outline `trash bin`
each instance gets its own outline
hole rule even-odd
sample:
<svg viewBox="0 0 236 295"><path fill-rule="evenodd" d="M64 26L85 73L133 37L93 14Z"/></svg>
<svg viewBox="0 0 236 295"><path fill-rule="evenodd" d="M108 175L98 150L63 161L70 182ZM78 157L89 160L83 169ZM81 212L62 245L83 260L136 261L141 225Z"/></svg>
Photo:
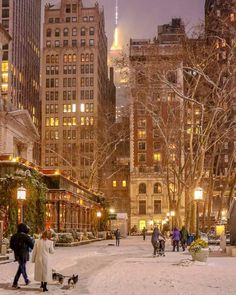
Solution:
<svg viewBox="0 0 236 295"><path fill-rule="evenodd" d="M188 241L187 239L187 244L188 246L192 244L191 243L194 241L194 237L195 238L193 234L189 234Z"/></svg>

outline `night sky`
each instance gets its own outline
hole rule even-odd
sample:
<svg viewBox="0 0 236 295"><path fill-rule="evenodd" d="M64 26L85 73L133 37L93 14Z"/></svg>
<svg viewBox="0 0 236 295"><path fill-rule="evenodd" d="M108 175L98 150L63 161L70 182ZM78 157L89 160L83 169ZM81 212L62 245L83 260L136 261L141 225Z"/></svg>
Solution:
<svg viewBox="0 0 236 295"><path fill-rule="evenodd" d="M159 25L170 22L171 18L176 17L181 17L189 28L198 23L203 21L204 17L204 6L205 0L118 0L119 4L119 18L120 36L122 39L122 45L125 46L128 44L130 38L152 38L156 35L157 25ZM113 34L115 23L115 0L98 0L101 7L103 6L105 11L106 31L108 37L109 47L112 42ZM96 2L94 0L84 0L85 5ZM48 2L52 3L59 2L58 0L43 0L44 3Z"/></svg>

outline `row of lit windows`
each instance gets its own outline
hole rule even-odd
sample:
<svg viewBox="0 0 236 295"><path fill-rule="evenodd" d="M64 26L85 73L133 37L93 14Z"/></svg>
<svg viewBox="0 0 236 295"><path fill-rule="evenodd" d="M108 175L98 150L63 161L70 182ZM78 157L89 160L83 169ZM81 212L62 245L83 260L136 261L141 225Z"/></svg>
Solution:
<svg viewBox="0 0 236 295"><path fill-rule="evenodd" d="M76 112L76 104L63 104L63 112L65 113L69 112L67 113Z"/></svg>
<svg viewBox="0 0 236 295"><path fill-rule="evenodd" d="M153 160L157 162L160 162L161 160L161 153L157 152L156 151L153 155ZM146 162L146 153L138 153L138 161L141 162Z"/></svg>
<svg viewBox="0 0 236 295"><path fill-rule="evenodd" d="M56 40L54 41L54 45L55 47L59 47L63 44L63 47L68 46L67 41L65 44L63 40L63 43L61 43L60 40ZM80 45L81 47L85 47L86 45L86 39L81 39L80 41ZM95 45L94 39L89 39L88 45L91 47ZM46 42L46 47L52 47L52 43L53 45L52 41L48 40ZM76 44L77 46L77 41ZM75 44L74 45L75 47Z"/></svg>
<svg viewBox="0 0 236 295"><path fill-rule="evenodd" d="M81 62L94 62L94 54L92 53L82 53L80 57ZM77 61L77 57L76 54L64 54L63 57L63 62L66 63L70 63L75 62ZM57 64L59 63L59 55L46 55L46 63Z"/></svg>
<svg viewBox="0 0 236 295"><path fill-rule="evenodd" d="M81 100L86 100L84 99L92 100L94 97L94 90L81 90ZM59 95L58 91L47 91L46 94L46 101L56 101L59 99ZM63 100L76 100L76 91L74 90L72 91L63 91ZM85 113L88 106L86 107L85 105Z"/></svg>
<svg viewBox="0 0 236 295"><path fill-rule="evenodd" d="M124 187L127 187L127 181L125 180L123 180L121 184L123 188ZM113 187L117 187L118 186L118 182L115 180L113 180Z"/></svg>
<svg viewBox="0 0 236 295"><path fill-rule="evenodd" d="M138 139L146 139L147 135L147 134L146 130L139 130L137 131L138 133ZM153 136L154 138L158 138L159 137L159 133L158 129L154 129L153 132Z"/></svg>
<svg viewBox="0 0 236 295"><path fill-rule="evenodd" d="M81 117L80 120L80 125L83 126L93 126L94 124L94 117L90 116L91 117Z"/></svg>
<svg viewBox="0 0 236 295"><path fill-rule="evenodd" d="M45 157L45 165L48 166L58 166L59 162L58 164L58 157L56 156L52 156L54 157Z"/></svg>
<svg viewBox="0 0 236 295"><path fill-rule="evenodd" d="M94 104L92 103L85 103L87 104L82 103L81 105L80 103L80 112L85 113L83 112L89 113L93 113L94 111Z"/></svg>
<svg viewBox="0 0 236 295"><path fill-rule="evenodd" d="M80 35L82 36L86 36L86 31L88 30L90 36L96 35L95 34L95 28L93 27L89 27L89 29L82 27L80 30ZM54 36L56 37L60 37L61 35L61 30L58 28L57 27L54 31ZM63 31L63 36L66 37L70 35L69 28L64 28ZM52 37L52 29L50 28L48 28L46 32L46 37ZM75 26L73 29L72 27L71 34L73 36L77 36L77 29Z"/></svg>
<svg viewBox="0 0 236 295"><path fill-rule="evenodd" d="M94 22L95 19L94 16L83 16L82 19L83 22ZM66 23L75 22L79 21L78 20L78 18L74 16L72 17L66 17L65 19ZM60 18L56 17L58 18L50 18L48 19L48 23L52 24L53 23L60 23ZM72 4L72 6L75 5L77 4ZM72 8L72 13L74 12Z"/></svg>

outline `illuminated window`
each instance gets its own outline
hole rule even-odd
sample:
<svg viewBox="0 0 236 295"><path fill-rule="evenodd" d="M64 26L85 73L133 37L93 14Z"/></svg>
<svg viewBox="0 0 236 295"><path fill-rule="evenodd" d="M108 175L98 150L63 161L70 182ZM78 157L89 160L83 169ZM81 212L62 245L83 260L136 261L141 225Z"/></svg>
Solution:
<svg viewBox="0 0 236 295"><path fill-rule="evenodd" d="M154 186L153 190L154 194L161 193L162 193L162 187L160 183L155 183Z"/></svg>
<svg viewBox="0 0 236 295"><path fill-rule="evenodd" d="M80 122L81 126L85 125L85 117L81 117L80 120Z"/></svg>
<svg viewBox="0 0 236 295"><path fill-rule="evenodd" d="M67 105L65 103L63 106L63 112L66 113L67 111Z"/></svg>
<svg viewBox="0 0 236 295"><path fill-rule="evenodd" d="M154 161L161 161L161 154L159 153L154 153Z"/></svg>
<svg viewBox="0 0 236 295"><path fill-rule="evenodd" d="M145 139L146 137L146 131L144 130L138 130L138 138L141 139Z"/></svg>
<svg viewBox="0 0 236 295"><path fill-rule="evenodd" d="M175 161L176 159L176 154L175 153L171 153L170 155L170 159L171 161Z"/></svg>
<svg viewBox="0 0 236 295"><path fill-rule="evenodd" d="M72 104L72 112L76 112L76 104Z"/></svg>
<svg viewBox="0 0 236 295"><path fill-rule="evenodd" d="M113 183L113 187L117 187L117 181L114 180Z"/></svg>
<svg viewBox="0 0 236 295"><path fill-rule="evenodd" d="M54 126L55 125L55 121L53 117L51 117L50 120L50 126Z"/></svg>
<svg viewBox="0 0 236 295"><path fill-rule="evenodd" d="M69 105L67 105L67 109L70 114L72 110L72 107L69 103Z"/></svg>
<svg viewBox="0 0 236 295"><path fill-rule="evenodd" d="M59 118L56 117L55 120L55 126L59 126Z"/></svg>
<svg viewBox="0 0 236 295"><path fill-rule="evenodd" d="M67 126L67 118L63 117L63 125L66 126Z"/></svg>
<svg viewBox="0 0 236 295"><path fill-rule="evenodd" d="M75 126L76 124L76 117L72 117L72 125Z"/></svg>
<svg viewBox="0 0 236 295"><path fill-rule="evenodd" d="M230 15L230 21L233 22L235 21L235 15L236 14L232 13Z"/></svg>
<svg viewBox="0 0 236 295"><path fill-rule="evenodd" d="M80 105L80 110L81 112L85 112L85 104L83 103L81 104Z"/></svg>
<svg viewBox="0 0 236 295"><path fill-rule="evenodd" d="M50 119L48 118L46 118L46 126L49 126L50 124Z"/></svg>
<svg viewBox="0 0 236 295"><path fill-rule="evenodd" d="M127 184L126 180L123 180L122 182L122 186L125 187L127 186Z"/></svg>

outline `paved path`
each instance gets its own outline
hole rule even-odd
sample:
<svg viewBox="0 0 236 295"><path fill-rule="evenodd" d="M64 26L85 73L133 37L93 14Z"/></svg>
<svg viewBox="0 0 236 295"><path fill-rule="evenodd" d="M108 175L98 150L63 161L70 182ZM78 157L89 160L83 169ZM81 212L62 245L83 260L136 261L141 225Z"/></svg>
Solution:
<svg viewBox="0 0 236 295"><path fill-rule="evenodd" d="M79 281L75 288L66 291L66 285L52 284L48 285L50 290L47 294L67 294L118 295L151 295L155 294L174 295L236 295L236 282L235 278L236 266L236 258L219 257L209 258L207 264L197 263L191 263L189 254L181 252L176 253L171 252L170 246L167 247L166 257L153 258L150 237L144 242L141 237L130 237L126 239L122 239L120 247L115 247L115 241L103 241L78 247L70 248L62 248L56 249L56 253L51 256L53 267L64 275L79 274ZM16 291L11 290L11 279L14 275L16 267L16 263L10 263L5 265L0 265L0 295L17 294L39 294L38 287L40 285L33 281L33 264L28 263L28 272L32 281L31 285Z"/></svg>

